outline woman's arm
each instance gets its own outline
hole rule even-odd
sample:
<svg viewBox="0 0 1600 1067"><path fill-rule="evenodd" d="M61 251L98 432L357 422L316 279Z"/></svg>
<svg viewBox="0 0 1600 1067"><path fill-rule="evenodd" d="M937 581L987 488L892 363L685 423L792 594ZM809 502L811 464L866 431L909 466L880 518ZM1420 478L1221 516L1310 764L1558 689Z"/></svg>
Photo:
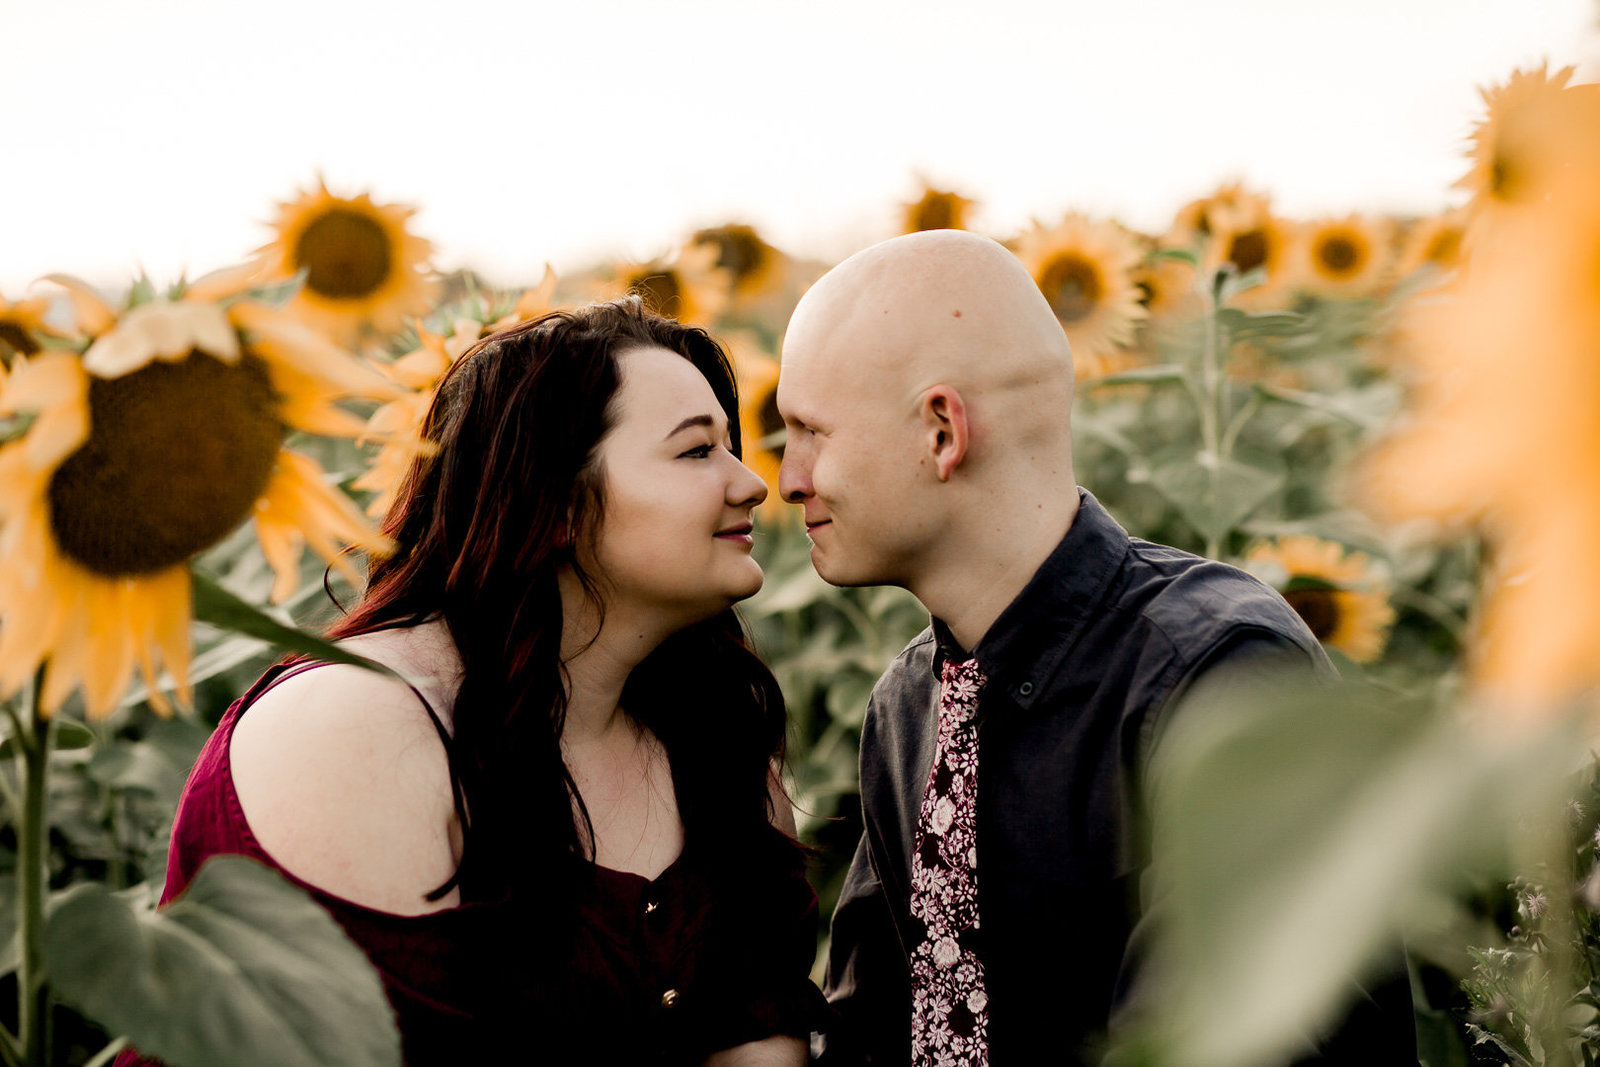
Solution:
<svg viewBox="0 0 1600 1067"><path fill-rule="evenodd" d="M711 1055L704 1063L704 1067L806 1067L808 1052L807 1045L801 1038L789 1035L774 1035L767 1038L720 1051Z"/></svg>

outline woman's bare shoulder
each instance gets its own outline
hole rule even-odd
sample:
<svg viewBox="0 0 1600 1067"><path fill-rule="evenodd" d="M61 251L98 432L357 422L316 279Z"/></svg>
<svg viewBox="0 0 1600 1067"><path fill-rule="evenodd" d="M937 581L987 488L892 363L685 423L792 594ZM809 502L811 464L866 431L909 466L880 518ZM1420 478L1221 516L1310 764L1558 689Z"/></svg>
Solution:
<svg viewBox="0 0 1600 1067"><path fill-rule="evenodd" d="M259 697L238 720L229 746L233 782L252 832L274 860L296 876L331 893L369 907L406 914L432 911L453 901L427 902L423 895L449 878L455 868L458 835L445 748L420 700L406 683L361 667L329 663L287 678Z"/></svg>

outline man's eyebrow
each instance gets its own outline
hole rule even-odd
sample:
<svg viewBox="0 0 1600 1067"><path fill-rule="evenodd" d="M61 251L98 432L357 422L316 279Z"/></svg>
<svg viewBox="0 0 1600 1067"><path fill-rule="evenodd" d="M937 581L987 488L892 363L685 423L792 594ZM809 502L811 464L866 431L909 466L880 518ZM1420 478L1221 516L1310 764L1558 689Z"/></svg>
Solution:
<svg viewBox="0 0 1600 1067"><path fill-rule="evenodd" d="M707 413L686 418L662 439L666 440L687 429L694 427L701 427L714 428L717 424L717 420Z"/></svg>

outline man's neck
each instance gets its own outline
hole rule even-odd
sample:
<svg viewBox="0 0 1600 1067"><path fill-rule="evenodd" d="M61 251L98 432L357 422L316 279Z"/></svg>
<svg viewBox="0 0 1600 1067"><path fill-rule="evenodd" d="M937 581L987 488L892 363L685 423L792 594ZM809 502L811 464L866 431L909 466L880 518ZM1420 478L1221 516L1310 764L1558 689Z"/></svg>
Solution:
<svg viewBox="0 0 1600 1067"><path fill-rule="evenodd" d="M1059 507L1041 503L997 527L993 521L950 539L935 566L909 589L935 617L942 621L962 648L974 649L1005 610L1019 596L1076 520L1080 502L1075 487Z"/></svg>

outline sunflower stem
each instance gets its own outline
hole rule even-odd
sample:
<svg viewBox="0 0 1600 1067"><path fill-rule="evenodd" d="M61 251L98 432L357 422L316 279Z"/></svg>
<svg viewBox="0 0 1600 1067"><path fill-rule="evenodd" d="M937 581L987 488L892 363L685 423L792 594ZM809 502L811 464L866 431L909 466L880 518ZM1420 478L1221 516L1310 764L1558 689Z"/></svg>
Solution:
<svg viewBox="0 0 1600 1067"><path fill-rule="evenodd" d="M1220 514L1221 502L1222 441L1221 436L1221 380L1219 349L1221 291L1226 275L1219 271L1208 291L1209 313L1202 358L1200 395L1198 401L1202 439L1202 464L1208 472L1210 499L1213 515ZM1207 557L1220 560L1225 534L1219 534L1213 522L1203 533Z"/></svg>
<svg viewBox="0 0 1600 1067"><path fill-rule="evenodd" d="M4 1062L7 1067L23 1067L23 1053L18 1039L4 1026L0 1024L0 1061Z"/></svg>
<svg viewBox="0 0 1600 1067"><path fill-rule="evenodd" d="M16 874L19 909L20 960L18 974L18 1037L23 1063L30 1067L46 1067L51 1061L49 1045L48 990L43 967L42 948L45 888L45 841L48 831L46 815L46 781L52 732L43 712L42 697L44 669L41 665L26 696L26 714L17 724L15 739L23 797L17 825L18 851Z"/></svg>

